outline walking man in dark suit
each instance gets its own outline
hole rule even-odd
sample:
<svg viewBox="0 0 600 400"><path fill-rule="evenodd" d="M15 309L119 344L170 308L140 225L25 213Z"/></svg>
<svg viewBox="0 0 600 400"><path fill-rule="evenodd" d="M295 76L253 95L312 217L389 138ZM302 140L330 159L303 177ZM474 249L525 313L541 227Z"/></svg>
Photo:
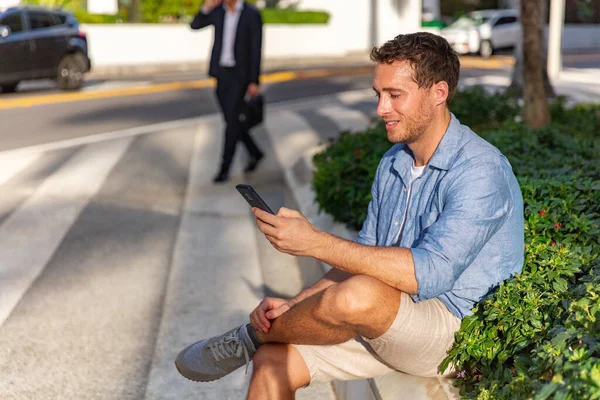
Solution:
<svg viewBox="0 0 600 400"><path fill-rule="evenodd" d="M224 147L220 170L213 181L217 183L228 181L229 171L236 149L237 140L242 140L249 153L249 160L244 172L252 172L264 156L240 120L240 115L243 111L246 94L253 97L259 94L259 77L261 58L262 36L262 19L257 9L241 0L206 0L202 8L191 23L191 28L195 30L211 25L216 26L209 70L209 75L217 79L216 93L226 123Z"/></svg>

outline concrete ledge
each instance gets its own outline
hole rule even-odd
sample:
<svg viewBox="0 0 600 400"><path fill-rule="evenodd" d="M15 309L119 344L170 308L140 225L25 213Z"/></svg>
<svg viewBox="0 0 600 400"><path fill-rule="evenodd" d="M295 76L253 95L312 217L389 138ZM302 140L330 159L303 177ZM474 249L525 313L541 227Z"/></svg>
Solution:
<svg viewBox="0 0 600 400"><path fill-rule="evenodd" d="M333 382L334 389L339 400L397 400L401 399L414 400L452 400L460 398L458 389L452 386L453 379L437 377L426 378L413 376L399 372L395 372L373 379L349 381L337 381ZM305 216L318 228L349 240L354 240L357 236L357 232L348 229L342 224L333 221L330 215L320 212L314 198L314 193L311 186L311 179L314 169L312 161L313 155L323 150L325 145L312 148L300 156L298 160L289 167L284 169L284 177L287 185L300 212ZM320 263L324 271L328 271L331 267L324 263Z"/></svg>

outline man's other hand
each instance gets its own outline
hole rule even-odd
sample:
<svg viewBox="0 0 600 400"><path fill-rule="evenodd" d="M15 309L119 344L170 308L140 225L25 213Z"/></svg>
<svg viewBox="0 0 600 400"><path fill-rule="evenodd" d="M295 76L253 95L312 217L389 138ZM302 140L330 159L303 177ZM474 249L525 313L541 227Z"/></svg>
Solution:
<svg viewBox="0 0 600 400"><path fill-rule="evenodd" d="M250 321L255 330L265 333L268 333L271 325L270 321L279 317L293 307L295 304L292 300L288 300L279 298L273 298L267 297L250 313Z"/></svg>
<svg viewBox="0 0 600 400"><path fill-rule="evenodd" d="M248 86L247 90L247 94L252 97L254 97L258 95L259 93L259 86L255 83L250 83Z"/></svg>
<svg viewBox="0 0 600 400"><path fill-rule="evenodd" d="M318 247L323 245L325 238L323 232L317 229L301 214L297 211L282 207L276 216L255 207L251 209L257 219L257 224L260 230L277 250L281 252L297 256L309 256L316 257Z"/></svg>

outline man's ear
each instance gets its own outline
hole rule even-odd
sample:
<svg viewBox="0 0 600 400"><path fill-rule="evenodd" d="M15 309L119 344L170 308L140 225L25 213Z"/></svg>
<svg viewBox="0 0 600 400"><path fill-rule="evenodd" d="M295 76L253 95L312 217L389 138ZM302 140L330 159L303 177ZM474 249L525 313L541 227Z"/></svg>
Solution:
<svg viewBox="0 0 600 400"><path fill-rule="evenodd" d="M440 81L436 83L435 83L432 88L434 97L435 104L436 106L445 104L448 98L449 92L449 87L446 81Z"/></svg>

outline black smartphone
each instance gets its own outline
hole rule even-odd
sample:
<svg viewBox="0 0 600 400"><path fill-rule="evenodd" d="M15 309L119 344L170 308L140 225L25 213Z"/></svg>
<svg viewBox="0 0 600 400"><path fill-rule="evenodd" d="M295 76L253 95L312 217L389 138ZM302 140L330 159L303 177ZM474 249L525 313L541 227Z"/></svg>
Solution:
<svg viewBox="0 0 600 400"><path fill-rule="evenodd" d="M252 207L256 207L261 209L274 215L274 213L266 203L250 185L244 184L239 184L235 186L237 190Z"/></svg>

